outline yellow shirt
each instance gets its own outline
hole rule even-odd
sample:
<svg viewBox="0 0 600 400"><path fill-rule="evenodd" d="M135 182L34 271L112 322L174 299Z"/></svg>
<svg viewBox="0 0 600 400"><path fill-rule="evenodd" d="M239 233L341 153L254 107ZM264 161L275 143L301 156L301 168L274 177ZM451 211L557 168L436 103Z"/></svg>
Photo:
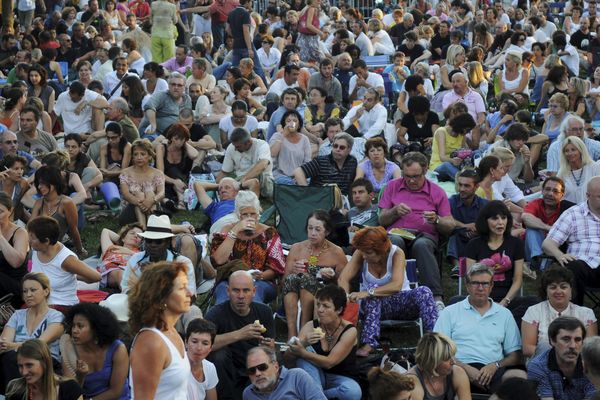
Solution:
<svg viewBox="0 0 600 400"><path fill-rule="evenodd" d="M438 146L438 136L440 132L444 135L445 139L445 156L450 158L450 154L454 151L461 149L463 143L464 135L459 135L455 137L449 134L446 127L440 127L435 133L433 138L432 147L432 153L429 168L430 170L434 170L442 164L442 161L440 160Z"/></svg>
<svg viewBox="0 0 600 400"><path fill-rule="evenodd" d="M487 194L483 188L479 186L475 193L478 196L489 201L495 200L493 192L493 190L492 189L491 198L488 198Z"/></svg>

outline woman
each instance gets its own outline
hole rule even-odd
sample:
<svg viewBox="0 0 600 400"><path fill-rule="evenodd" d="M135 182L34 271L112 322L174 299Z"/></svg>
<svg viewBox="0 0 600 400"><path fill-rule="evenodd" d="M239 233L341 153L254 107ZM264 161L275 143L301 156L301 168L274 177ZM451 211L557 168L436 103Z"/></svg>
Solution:
<svg viewBox="0 0 600 400"><path fill-rule="evenodd" d="M485 121L485 131L481 136L480 145L482 145L485 140L487 145L491 145L501 137L503 137L508 128L515 122L514 116L519 109L517 103L511 99L511 95L506 97L500 101L499 110L488 114Z"/></svg>
<svg viewBox="0 0 600 400"><path fill-rule="evenodd" d="M5 100L2 111L0 113L0 124L2 124L11 131L16 132L20 130L20 111L22 110L27 99L27 93L25 93L21 90L17 88L10 88L3 91L2 94Z"/></svg>
<svg viewBox="0 0 600 400"><path fill-rule="evenodd" d="M215 234L211 243L210 256L212 265L223 272L235 262L242 261L244 269L252 270L256 288L255 302L269 303L277 296L274 280L285 272L285 264L281 240L275 228L259 223L261 208L257 197L252 191L240 191L235 199L235 212L238 222L225 225L221 231ZM217 279L218 283L215 289L216 305L228 300L226 289L227 285L224 280L227 276L222 277L218 274Z"/></svg>
<svg viewBox="0 0 600 400"><path fill-rule="evenodd" d="M431 102L424 96L413 96L408 101L408 113L405 113L396 132L396 135L399 143L407 147L412 143L417 142L424 151L431 149L434 134L438 129L440 124L438 115L431 110Z"/></svg>
<svg viewBox="0 0 600 400"><path fill-rule="evenodd" d="M533 72L534 70L534 74L536 81L539 76L543 76L544 72L544 66L546 59L545 50L546 52L546 47L545 43L536 42L532 44L531 50L534 56L532 64Z"/></svg>
<svg viewBox="0 0 600 400"><path fill-rule="evenodd" d="M432 145L432 154L429 169L435 171L438 175L438 180L443 181L454 181L455 174L459 172L463 159L456 156L456 152L467 147L465 135L469 132L476 126L474 119L469 113L464 113L451 118L448 122L447 126L438 128L434 135Z"/></svg>
<svg viewBox="0 0 600 400"><path fill-rule="evenodd" d="M105 3L104 8L105 8L103 14L104 18L111 28L115 34L117 38L121 35L121 31L125 28L125 19L122 18L120 13L116 8L116 4L114 0L109 0Z"/></svg>
<svg viewBox="0 0 600 400"><path fill-rule="evenodd" d="M404 252L390 241L384 228L380 227L368 227L356 232L352 240L352 245L356 249L350 261L344 269L338 281L339 285L348 293L348 300L352 302L361 302L364 318L361 336L362 347L357 351L357 355L364 357L369 355L378 345L377 339L380 335L380 320L387 319L412 319L421 317L423 321L423 326L426 331L432 330L438 316L438 312L432 292L427 286L421 286L414 289L410 288L405 268L406 263ZM351 292L351 283L359 274L362 279L359 292Z"/></svg>
<svg viewBox="0 0 600 400"><path fill-rule="evenodd" d="M84 202L87 197L87 194L82 182L80 176L75 173L67 172L67 168L69 161L69 153L65 150L56 150L43 156L41 161L42 165L57 168L59 171L64 184L62 194L68 194L77 207Z"/></svg>
<svg viewBox="0 0 600 400"><path fill-rule="evenodd" d="M192 167L199 154L197 150L189 143L190 139L190 132L185 126L179 123L175 123L169 127L165 135L167 143L158 143L155 145L156 155L156 168L165 174L165 196L170 202L167 207L172 208L176 206L178 210L183 210L187 208L183 195L188 186L188 181Z"/></svg>
<svg viewBox="0 0 600 400"><path fill-rule="evenodd" d="M243 101L247 106L249 115L256 116L257 120L261 120L265 113L266 109L260 102L255 99L252 95L251 83L245 78L240 78L235 81L233 85L233 91L234 95L233 102L238 101Z"/></svg>
<svg viewBox="0 0 600 400"><path fill-rule="evenodd" d="M35 63L31 65L28 76L28 81L29 85L28 96L34 96L40 98L44 104L44 110L50 114L54 111L55 97L55 91L47 82L47 71L42 65Z"/></svg>
<svg viewBox="0 0 600 400"><path fill-rule="evenodd" d="M62 20L67 29L67 33L71 34L72 32L72 27L75 22L77 22L76 15L77 17L77 10L73 7L64 7L61 14Z"/></svg>
<svg viewBox="0 0 600 400"><path fill-rule="evenodd" d="M132 146L123 135L121 125L116 122L109 122L105 127L107 143L102 145L100 149L100 171L105 181L111 181L118 185L119 176L124 169L128 168L131 160Z"/></svg>
<svg viewBox="0 0 600 400"><path fill-rule="evenodd" d="M567 94L568 92L568 72L566 66L562 65L555 65L550 68L542 85L540 100L535 111L539 113L541 109L548 107L549 100L554 95L558 93ZM544 65L546 65L550 59L549 57Z"/></svg>
<svg viewBox="0 0 600 400"><path fill-rule="evenodd" d="M483 23L473 25L473 46L481 46L486 53L490 48L494 42L494 37L488 30L484 23Z"/></svg>
<svg viewBox="0 0 600 400"><path fill-rule="evenodd" d="M564 20L563 24L563 28L565 32L569 35L573 35L577 31L578 31L581 25L581 20L583 11L581 7L576 6L571 9L571 16L567 15Z"/></svg>
<svg viewBox="0 0 600 400"><path fill-rule="evenodd" d="M29 399L33 400L80 400L82 397L82 389L76 381L71 379L66 379L55 374L51 355L47 345L44 341L37 339L32 339L23 343L17 352L17 364L21 373L22 377L14 380L9 383L6 394L6 400L13 400Z"/></svg>
<svg viewBox="0 0 600 400"><path fill-rule="evenodd" d="M319 13L320 15L320 1L316 0L307 0L306 5L299 13L298 30L298 36L295 43L300 49L300 57L307 62L315 61L320 62L324 56L319 43L320 39L324 41L328 36L320 29Z"/></svg>
<svg viewBox="0 0 600 400"><path fill-rule="evenodd" d="M159 64L155 62L149 62L144 65L143 72L143 77L142 82L147 93L151 95L155 92L162 92L168 90L168 85L167 80L163 79L164 75L164 68Z"/></svg>
<svg viewBox="0 0 600 400"><path fill-rule="evenodd" d="M401 177L401 170L396 164L388 160L388 146L384 139L380 137L375 137L367 140L365 144L365 151L367 159L357 166L356 179L366 177L372 184L376 194L391 180Z"/></svg>
<svg viewBox="0 0 600 400"><path fill-rule="evenodd" d="M250 84L251 95L256 96L261 96L267 94L267 88L263 80L259 75L254 72L254 63L253 59L249 58L245 58L241 60L240 59L239 68L242 78L246 79Z"/></svg>
<svg viewBox="0 0 600 400"><path fill-rule="evenodd" d="M0 172L0 192L3 192L8 195L11 202L9 209L11 216L11 220L25 219L23 213L23 205L21 204L21 200L30 187L29 183L23 176L28 164L27 160L24 157L7 154L0 163L0 167L5 171Z"/></svg>
<svg viewBox="0 0 600 400"><path fill-rule="evenodd" d="M466 77L467 72L464 66L466 61L466 53L464 47L456 44L452 44L448 47L446 59L446 64L440 67L439 74L441 85L439 89L442 91L451 90L453 86L449 76L450 73L456 70L462 71Z"/></svg>
<svg viewBox="0 0 600 400"><path fill-rule="evenodd" d="M504 68L501 73L499 81L500 90L496 97L498 98L505 93L509 94L522 93L529 95L529 71L522 67L522 54L509 52L505 55L504 64Z"/></svg>
<svg viewBox="0 0 600 400"><path fill-rule="evenodd" d="M521 239L511 236L513 217L507 206L501 201L495 200L490 202L480 211L475 224L476 230L479 236L468 242L466 249L466 264L468 268L477 262L494 268L495 272L493 279L494 285L490 297L504 307L508 307L520 292L523 280L524 244Z"/></svg>
<svg viewBox="0 0 600 400"><path fill-rule="evenodd" d="M177 36L177 30L175 26L178 20L176 5L166 0L158 2L153 2L151 6L152 8L149 18L152 24L151 31L151 38L152 60L158 63L162 63L174 57L175 49L175 40ZM143 0L139 3L145 3ZM131 5L133 12L133 6Z"/></svg>
<svg viewBox="0 0 600 400"><path fill-rule="evenodd" d="M260 62L266 77L269 79L277 69L278 66L281 59L281 53L278 49L273 47L274 43L274 38L270 35L264 35L261 40L261 47L257 50L257 54L259 62Z"/></svg>
<svg viewBox="0 0 600 400"><path fill-rule="evenodd" d="M156 210L165 196L165 176L163 172L151 166L156 157L152 144L146 139L137 139L132 145L132 165L127 168L123 169L119 177L121 194L124 201L124 207L119 217L119 224L124 225L136 221L145 229L146 225L147 217Z"/></svg>
<svg viewBox="0 0 600 400"><path fill-rule="evenodd" d="M312 87L309 92L309 104L304 111L304 117L305 129L311 134L319 138L323 137L325 121L330 118L338 118L340 114L340 108L333 101L333 99L328 99L328 94L326 90L320 87Z"/></svg>
<svg viewBox="0 0 600 400"><path fill-rule="evenodd" d="M455 357L457 350L455 343L442 333L428 332L423 335L417 345L415 356L416 365L408 371L407 376L411 378L415 386L410 400L447 399L471 400L471 393L469 379L464 369L456 365Z"/></svg>
<svg viewBox="0 0 600 400"><path fill-rule="evenodd" d="M141 81L136 75L128 75L122 79L122 92L121 96L127 101L130 109L129 116L137 126L139 122L144 116L143 106L147 100L147 94Z"/></svg>
<svg viewBox="0 0 600 400"><path fill-rule="evenodd" d="M192 294L188 288L187 265L180 263L160 262L145 267L144 272L129 294L130 327L132 332L137 332L132 345L130 359L131 364L130 375L132 398L187 400L187 381L191 369L185 349L184 343L175 328L175 324L182 315L190 310L191 298Z"/></svg>
<svg viewBox="0 0 600 400"><path fill-rule="evenodd" d="M474 90L481 95L484 102L486 102L487 96L488 96L489 84L482 66L481 62L477 61L472 61L468 63L468 74L469 86Z"/></svg>
<svg viewBox="0 0 600 400"><path fill-rule="evenodd" d="M86 88L93 79L92 76L92 66L89 61L82 61L77 64L78 81L82 83Z"/></svg>
<svg viewBox="0 0 600 400"><path fill-rule="evenodd" d="M587 307L575 305L571 302L575 283L575 278L572 271L559 265L553 265L544 271L541 277L539 295L543 301L528 308L522 319L521 327L523 346L522 352L525 357L532 357L550 348L548 333L548 328L551 322L559 316L568 316L578 318L586 326L586 337L596 336L598 332L597 320L593 310Z"/></svg>
<svg viewBox="0 0 600 400"><path fill-rule="evenodd" d="M286 261L286 267L284 276L282 293L288 330L288 340L297 335L298 305L299 300L301 310L300 327L304 326L313 318L314 302L314 297L316 290L324 284L333 281L339 276L347 261L346 257L342 249L327 239L334 229L330 215L325 210L315 210L307 217L307 240L294 244L291 248Z"/></svg>
<svg viewBox="0 0 600 400"><path fill-rule="evenodd" d="M123 272L130 257L141 250L141 238L137 235L143 232L142 227L136 223L125 225L118 233L116 233L107 228L103 228L100 236L101 254L101 260L97 268L102 277L101 284L107 287L119 289L122 278Z"/></svg>
<svg viewBox="0 0 600 400"><path fill-rule="evenodd" d="M570 201L578 204L587 201L587 186L588 182L592 177L600 175L600 161L594 162L591 158L584 142L576 136L568 136L561 144L561 149L558 175L565 183L565 193L564 200Z"/></svg>
<svg viewBox="0 0 600 400"><path fill-rule="evenodd" d="M66 311L73 305L79 302L77 295L77 278L87 283L94 283L100 281L100 274L79 260L77 256L59 241L59 226L55 219L45 216L40 216L29 221L27 227L30 238L30 243L32 250L32 272L43 272L48 276L52 290L48 302L53 308L62 312Z"/></svg>
<svg viewBox="0 0 600 400"><path fill-rule="evenodd" d="M588 97L589 85L589 81L576 77L572 77L569 81L568 95L569 101L569 106L568 111L580 117L585 120L591 119L588 112L586 98Z"/></svg>
<svg viewBox="0 0 600 400"><path fill-rule="evenodd" d="M382 21L373 18L368 21L369 36L374 49L375 55L393 55L395 51L395 47L393 42L391 38L384 28Z"/></svg>
<svg viewBox="0 0 600 400"><path fill-rule="evenodd" d="M115 400L130 400L130 392L128 379L129 359L126 347L119 339L119 324L114 314L108 309L97 304L89 303L81 303L72 307L65 319L66 333L61 337L60 344L63 376L74 379L80 384L85 398L101 398Z"/></svg>
<svg viewBox="0 0 600 400"><path fill-rule="evenodd" d="M11 303L16 309L22 305L21 296L21 279L27 272L27 258L29 251L29 239L26 230L16 225L13 221L13 202L10 196L5 192L0 192L0 277L3 283L0 292L0 298L11 293L13 296Z"/></svg>
<svg viewBox="0 0 600 400"><path fill-rule="evenodd" d="M561 125L568 115L569 104L569 100L566 94L562 93L555 93L550 99L548 105L548 110L545 114L544 122L541 133L547 135L551 143L555 140L560 133L560 129Z"/></svg>
<svg viewBox="0 0 600 400"><path fill-rule="evenodd" d="M63 240L68 230L69 232L69 237L72 241L78 254L83 256L87 254L82 243L78 226L78 215L77 208L73 200L68 196L63 194L64 190L64 181L58 168L49 166L42 166L36 171L34 179L34 186L40 198L35 201L31 214L32 219L41 216L46 216L55 220L59 229L57 240Z"/></svg>
<svg viewBox="0 0 600 400"><path fill-rule="evenodd" d="M86 153L82 151L83 143L81 135L77 134L67 134L64 139L64 147L69 156L69 161L65 170L69 173L73 173L79 176L86 192L88 198L91 197L91 190L99 185L102 181L102 175L95 163Z"/></svg>
<svg viewBox="0 0 600 400"><path fill-rule="evenodd" d="M56 79L61 85L65 85L65 80L63 76L61 68L56 59L58 55L57 50L52 48L48 48L43 50L42 57L39 62L46 70L48 79Z"/></svg>
<svg viewBox="0 0 600 400"><path fill-rule="evenodd" d="M2 383L3 394L8 382L19 377L19 372L16 361L17 357L17 351L27 340L38 339L48 344L54 365L60 365L59 344L58 340L64 331L63 324L63 313L48 307L48 298L51 292L49 279L45 274L32 272L23 276L20 297L25 303L26 308L16 310L6 324L0 336L0 346L2 365Z"/></svg>
<svg viewBox="0 0 600 400"><path fill-rule="evenodd" d="M131 69L135 70L137 74L141 76L144 74L146 63L146 61L139 51L137 50L138 46L135 40L131 38L125 38L122 42L121 46L123 51L127 54L127 58L128 64Z"/></svg>
<svg viewBox="0 0 600 400"><path fill-rule="evenodd" d="M412 400L412 391L414 390L415 386L411 378L403 374L393 371L387 371L383 368L379 367L374 367L368 372L369 392L369 400Z"/></svg>
<svg viewBox="0 0 600 400"><path fill-rule="evenodd" d="M353 377L356 373L356 364L357 330L355 326L341 318L347 302L346 293L341 287L334 285L327 285L316 292L316 318L303 326L296 341L289 341L289 351L284 355L291 359L296 358L296 365L307 372L317 384L321 386L326 398L342 398L346 400L361 400L362 390Z"/></svg>
<svg viewBox="0 0 600 400"><path fill-rule="evenodd" d="M275 132L269 141L272 160L274 164L273 175L276 183L291 185L295 184L294 175L294 170L312 159L312 153L310 141L307 136L301 134L303 123L301 116L296 110L288 110L283 115L281 119L282 125L282 132Z"/></svg>
<svg viewBox="0 0 600 400"><path fill-rule="evenodd" d="M229 94L229 91L226 87L219 84L213 88L209 95L210 103L208 107L199 108L197 102L196 113L199 117L199 121L211 135L211 137L218 137L220 136L218 128L218 124L220 120L231 116L231 106L226 103L225 101Z"/></svg>

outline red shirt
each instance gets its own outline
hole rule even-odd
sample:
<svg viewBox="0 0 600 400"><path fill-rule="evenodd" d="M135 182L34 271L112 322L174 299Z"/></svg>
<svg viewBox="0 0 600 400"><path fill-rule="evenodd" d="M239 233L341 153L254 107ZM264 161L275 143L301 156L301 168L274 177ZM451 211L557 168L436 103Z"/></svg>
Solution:
<svg viewBox="0 0 600 400"><path fill-rule="evenodd" d="M546 215L543 199L539 198L529 202L525 207L523 212L531 214L539 218L543 222L548 225L552 226L557 220L561 213L561 206L557 207L555 212L549 215Z"/></svg>
<svg viewBox="0 0 600 400"><path fill-rule="evenodd" d="M150 5L146 2L140 2L134 1L129 4L129 8L132 13L135 14L137 18L144 18L149 16L151 11Z"/></svg>
<svg viewBox="0 0 600 400"><path fill-rule="evenodd" d="M217 20L215 21L219 23L223 23L227 22L227 18L229 13L235 9L239 4L238 0L215 0L209 7L209 13L211 14L211 18Z"/></svg>

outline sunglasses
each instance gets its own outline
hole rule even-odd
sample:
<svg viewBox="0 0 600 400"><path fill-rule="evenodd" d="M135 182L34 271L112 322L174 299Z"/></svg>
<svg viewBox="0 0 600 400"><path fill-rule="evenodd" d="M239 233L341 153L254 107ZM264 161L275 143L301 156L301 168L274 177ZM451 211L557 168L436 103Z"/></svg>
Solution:
<svg viewBox="0 0 600 400"><path fill-rule="evenodd" d="M16 140L8 140L3 142L6 144L18 144L18 141Z"/></svg>
<svg viewBox="0 0 600 400"><path fill-rule="evenodd" d="M335 149L339 149L342 150L342 151L347 149L347 146L335 144L333 144L333 148Z"/></svg>
<svg viewBox="0 0 600 400"><path fill-rule="evenodd" d="M262 372L266 371L269 367L270 366L266 363L263 363L256 366L247 368L246 371L246 372L248 376L252 376L256 374L257 370Z"/></svg>

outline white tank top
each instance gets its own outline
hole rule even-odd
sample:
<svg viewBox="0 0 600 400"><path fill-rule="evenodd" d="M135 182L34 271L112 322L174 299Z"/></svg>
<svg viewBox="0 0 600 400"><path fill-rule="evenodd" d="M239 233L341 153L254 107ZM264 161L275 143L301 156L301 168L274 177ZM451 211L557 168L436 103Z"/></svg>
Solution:
<svg viewBox="0 0 600 400"><path fill-rule="evenodd" d="M504 69L502 72L502 78L504 85L505 89L513 90L518 88L524 72L523 68L519 69L519 73L518 77L514 80L508 80L506 76L506 72ZM524 91L523 89L523 93L529 95L529 89L528 85L526 85Z"/></svg>
<svg viewBox="0 0 600 400"><path fill-rule="evenodd" d="M397 245L392 245L387 259L386 268L386 273L383 277L379 278L374 277L368 270L368 265L366 261L363 262L362 275L361 290L365 290L373 286L380 287L390 282L392 278L393 263L393 259L394 255L398 249ZM411 290L405 269L404 274L403 285L401 291Z"/></svg>
<svg viewBox="0 0 600 400"><path fill-rule="evenodd" d="M51 286L51 290L49 300L49 305L61 305L68 306L80 303L77 296L77 282L76 275L62 269L62 265L66 258L70 256L78 257L70 250L66 246L62 245L62 249L57 253L53 259L46 263L44 263L39 260L37 251L33 251L32 258L32 272L43 272L48 276Z"/></svg>
<svg viewBox="0 0 600 400"><path fill-rule="evenodd" d="M155 400L162 400L166 399L173 400L187 400L187 395L188 377L190 376L191 370L190 364L185 350L183 359L179 351L169 338L156 328L143 328L139 331L151 331L155 333L164 341L170 352L171 360L169 366L162 371L155 395ZM133 385L133 374L130 366L130 375L129 379L132 389L132 399L135 399L135 388Z"/></svg>

